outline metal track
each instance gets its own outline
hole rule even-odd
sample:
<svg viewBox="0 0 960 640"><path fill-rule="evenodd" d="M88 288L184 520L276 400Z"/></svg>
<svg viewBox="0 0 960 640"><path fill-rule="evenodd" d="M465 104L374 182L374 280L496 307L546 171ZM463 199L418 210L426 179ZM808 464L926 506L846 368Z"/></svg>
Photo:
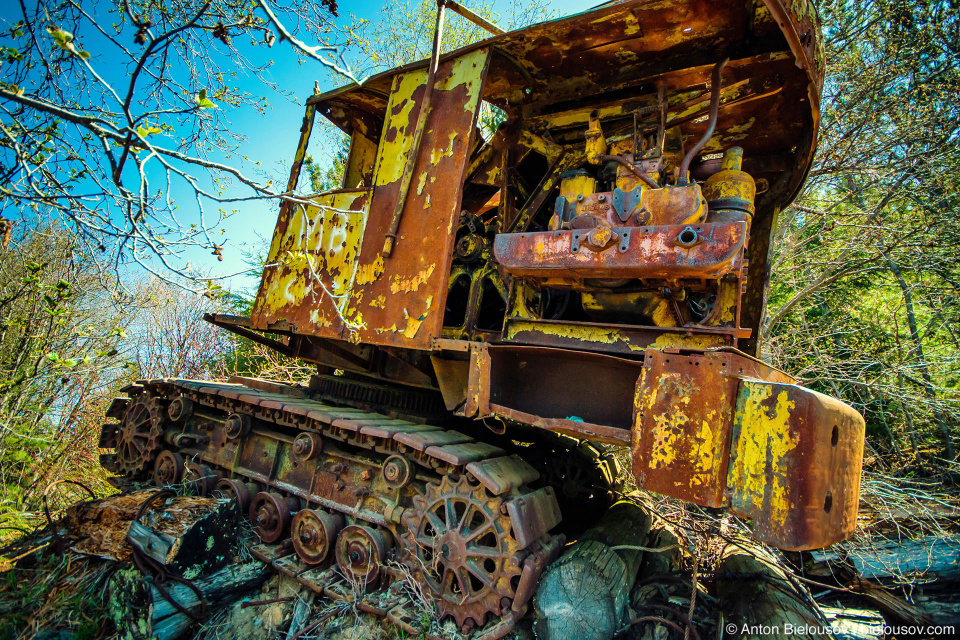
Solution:
<svg viewBox="0 0 960 640"><path fill-rule="evenodd" d="M355 602L360 609L386 617L415 635L425 607L443 619L454 619L463 632L483 640L504 636L525 612L540 574L562 545L564 537L547 533L561 521L553 488L532 488L540 474L521 458L459 432L359 409L340 407L308 398L301 388L247 379L242 384L163 379L141 382L124 390L131 398L115 400L106 414L121 421L103 426L100 447L115 448L145 431L143 406L151 406L159 439L140 439L146 446L125 446L100 458L106 468L127 471L129 480L140 480L152 468L154 485L187 485L202 494L221 493L238 501L264 544L254 546L253 554L320 594ZM427 596L411 599L403 585L416 586Z"/></svg>

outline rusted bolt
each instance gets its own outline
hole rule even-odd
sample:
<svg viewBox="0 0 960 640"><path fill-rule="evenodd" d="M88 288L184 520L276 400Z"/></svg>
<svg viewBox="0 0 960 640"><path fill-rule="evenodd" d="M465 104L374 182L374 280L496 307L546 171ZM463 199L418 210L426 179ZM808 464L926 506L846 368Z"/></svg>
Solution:
<svg viewBox="0 0 960 640"><path fill-rule="evenodd" d="M600 194L599 196L598 194L598 202L605 202L606 198L604 194Z"/></svg>
<svg viewBox="0 0 960 640"><path fill-rule="evenodd" d="M576 197L577 202L581 202L584 200L584 196L582 194L578 194Z"/></svg>
<svg viewBox="0 0 960 640"><path fill-rule="evenodd" d="M364 497L369 495L370 494L370 490L369 489L365 487L361 487L361 488L356 489L354 493L356 497Z"/></svg>
<svg viewBox="0 0 960 640"><path fill-rule="evenodd" d="M364 470L361 474L362 479L367 481L372 479L373 475L373 471L368 469Z"/></svg>
<svg viewBox="0 0 960 640"><path fill-rule="evenodd" d="M331 467L331 471L336 474L342 473L345 469L345 465L341 463L336 463Z"/></svg>
<svg viewBox="0 0 960 640"><path fill-rule="evenodd" d="M334 484L334 488L338 491L342 491L345 487L345 482L342 480L337 480Z"/></svg>

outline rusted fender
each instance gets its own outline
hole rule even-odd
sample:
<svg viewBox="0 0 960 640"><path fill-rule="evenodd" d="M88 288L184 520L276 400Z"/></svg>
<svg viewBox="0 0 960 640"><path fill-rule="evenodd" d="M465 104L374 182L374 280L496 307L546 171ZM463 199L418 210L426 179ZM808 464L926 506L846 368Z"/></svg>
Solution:
<svg viewBox="0 0 960 640"><path fill-rule="evenodd" d="M529 233L501 234L496 237L494 251L496 259L511 275L537 277L576 276L594 278L640 278L719 277L725 274L739 272L742 266L742 252L747 234L745 222L637 227L615 227L606 247L598 249L590 237L595 230L564 230Z"/></svg>

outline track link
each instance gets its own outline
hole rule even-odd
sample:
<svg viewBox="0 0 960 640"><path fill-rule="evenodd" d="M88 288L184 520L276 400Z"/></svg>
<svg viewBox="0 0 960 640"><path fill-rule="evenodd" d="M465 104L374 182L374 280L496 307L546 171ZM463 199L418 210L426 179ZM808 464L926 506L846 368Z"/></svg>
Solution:
<svg viewBox="0 0 960 640"><path fill-rule="evenodd" d="M135 482L149 476L155 485L184 485L201 494L219 494L235 499L249 516L260 541L252 550L256 556L315 591L340 600L354 600L361 609L386 617L411 633L425 609L444 619L454 619L462 632L483 640L505 636L526 610L539 576L562 546L563 537L548 534L562 519L553 488L533 486L540 474L522 458L453 430L312 399L301 388L258 380L234 379L227 383L161 379L140 382L124 389L129 397L115 400L106 415L120 421L104 425L99 446L117 451L101 455L101 464ZM144 446L130 447L131 433L158 432L159 438L136 440ZM144 425L144 405L151 406L153 424Z"/></svg>

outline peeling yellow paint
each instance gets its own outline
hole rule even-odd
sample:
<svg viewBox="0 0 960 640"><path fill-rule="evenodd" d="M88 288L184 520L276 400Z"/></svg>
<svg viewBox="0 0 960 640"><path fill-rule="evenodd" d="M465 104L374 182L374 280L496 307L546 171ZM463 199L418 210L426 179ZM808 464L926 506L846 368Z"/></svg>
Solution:
<svg viewBox="0 0 960 640"><path fill-rule="evenodd" d="M739 300L738 292L740 285L739 281L721 281L717 297L714 303L718 309L717 313L713 315L706 324L710 326L732 326L735 320L736 311Z"/></svg>
<svg viewBox="0 0 960 640"><path fill-rule="evenodd" d="M255 312L275 321L281 317L292 317L304 306L314 305L326 294L337 313L342 313L356 274L356 260L366 223L367 207L352 209L359 199L367 195L365 191L323 194L312 197L309 205L300 205L286 209L278 222L268 260L273 265L265 270L264 282L255 305ZM317 327L328 327L333 324L329 318L317 316L323 320Z"/></svg>
<svg viewBox="0 0 960 640"><path fill-rule="evenodd" d="M385 295L380 295L369 303L369 306L382 309L385 307L386 299Z"/></svg>
<svg viewBox="0 0 960 640"><path fill-rule="evenodd" d="M445 148L441 147L432 149L430 160L431 165L435 165L444 157L452 157L454 152L454 143L457 137L457 132L451 132L448 137L449 141L449 145Z"/></svg>
<svg viewBox="0 0 960 640"><path fill-rule="evenodd" d="M796 404L788 398L788 391L780 390L771 403L775 385L761 382L742 381L736 419L740 426L738 436L733 446L727 486L735 487L742 501L751 506L751 511L768 514L770 525L775 528L784 526L791 507L787 494L788 455L797 445L797 441L790 437L790 417Z"/></svg>
<svg viewBox="0 0 960 640"><path fill-rule="evenodd" d="M650 347L655 349L680 348L703 349L725 345L723 336L705 335L696 335L688 336L681 334L666 333L659 336Z"/></svg>
<svg viewBox="0 0 960 640"><path fill-rule="evenodd" d="M426 83L427 71L424 69L398 74L394 79L387 111L388 116L383 128L383 132L378 153L378 161L374 180L376 185L384 185L400 180L412 143L412 135L416 119L414 109L417 104L413 97L415 91Z"/></svg>
<svg viewBox="0 0 960 640"><path fill-rule="evenodd" d="M749 131L754 125L756 121L756 117L751 117L745 122L739 125L732 125L726 128L726 133L737 134L745 133Z"/></svg>
<svg viewBox="0 0 960 640"><path fill-rule="evenodd" d="M436 264L431 264L417 274L411 277L395 276L391 276L391 282L390 287L392 293L397 294L401 292L414 293L418 291L421 285L428 280L436 268Z"/></svg>
<svg viewBox="0 0 960 640"><path fill-rule="evenodd" d="M382 256L378 256L373 263L365 265L360 265L357 270L356 284L361 285L365 285L376 281L384 271L384 260Z"/></svg>
<svg viewBox="0 0 960 640"><path fill-rule="evenodd" d="M310 312L310 319L313 324L317 326L325 327L329 327L332 325L331 321L327 318L325 314L321 315L317 309L312 309Z"/></svg>

